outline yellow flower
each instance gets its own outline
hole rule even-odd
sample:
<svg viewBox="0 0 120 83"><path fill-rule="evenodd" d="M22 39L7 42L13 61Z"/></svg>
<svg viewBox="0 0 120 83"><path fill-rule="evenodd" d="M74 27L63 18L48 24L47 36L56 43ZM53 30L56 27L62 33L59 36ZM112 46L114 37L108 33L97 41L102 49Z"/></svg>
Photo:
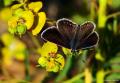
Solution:
<svg viewBox="0 0 120 83"><path fill-rule="evenodd" d="M47 58L45 57L40 57L38 61L38 63L39 63L41 67L46 67L47 63Z"/></svg>
<svg viewBox="0 0 120 83"><path fill-rule="evenodd" d="M26 32L26 28L29 29L31 28L34 22L34 16L32 12L28 10L29 11L23 11L23 10L19 8L19 9L16 10L14 14L14 16L13 16L9 19L8 24L9 28L8 29L11 34L17 34L21 35L25 33Z"/></svg>
<svg viewBox="0 0 120 83"><path fill-rule="evenodd" d="M14 9L15 10L19 8L24 5L23 3L21 4L16 4L11 7L11 11L12 9L14 13Z"/></svg>
<svg viewBox="0 0 120 83"><path fill-rule="evenodd" d="M6 47L10 45L12 43L13 37L9 35L11 34L4 33L0 38L3 43ZM5 41L8 40L10 41Z"/></svg>
<svg viewBox="0 0 120 83"><path fill-rule="evenodd" d="M40 32L44 25L46 21L46 16L45 12L38 12L42 7L42 2L38 1L37 2L33 2L28 5L28 8L34 12L36 12L36 13L38 16L38 23L32 31L32 34L35 35L36 35Z"/></svg>
<svg viewBox="0 0 120 83"><path fill-rule="evenodd" d="M42 56L48 57L48 54L52 52L56 53L58 49L58 48L56 44L49 42L47 42L43 44L45 45L41 46L43 47L38 50L38 51L41 55Z"/></svg>
<svg viewBox="0 0 120 83"><path fill-rule="evenodd" d="M21 41L17 40L15 40L10 44L9 49L12 53L14 58L16 58L18 60L24 60L25 56L26 47L25 44L24 45Z"/></svg>
<svg viewBox="0 0 120 83"><path fill-rule="evenodd" d="M16 26L17 28L17 22L19 18L14 16L12 16L8 21L8 27L9 25L8 30L11 34L15 34L17 31Z"/></svg>
<svg viewBox="0 0 120 83"><path fill-rule="evenodd" d="M5 63L10 64L12 59L12 58L16 58L18 60L24 60L25 56L26 47L24 43L22 43L22 42L11 35L7 33L3 33L5 34L1 34L3 35L0 37L2 41L5 46L2 50L2 53Z"/></svg>
<svg viewBox="0 0 120 83"><path fill-rule="evenodd" d="M50 72L50 71L57 72L59 71L59 66L56 66L59 64L53 60L51 60L47 63L49 65L46 66L46 70Z"/></svg>
<svg viewBox="0 0 120 83"><path fill-rule="evenodd" d="M33 13L29 10L27 11L23 11L21 17L25 22L25 26L26 25L28 30L31 28L34 22L34 17Z"/></svg>
<svg viewBox="0 0 120 83"><path fill-rule="evenodd" d="M3 21L8 21L9 19L12 15L12 10L11 12L10 8L2 8L4 9L0 10L0 19L5 20Z"/></svg>
<svg viewBox="0 0 120 83"><path fill-rule="evenodd" d="M65 62L63 58L64 58L61 54L57 54L55 59L57 62L58 63L62 64L59 66L60 70L62 70L64 66Z"/></svg>
<svg viewBox="0 0 120 83"><path fill-rule="evenodd" d="M42 2L38 1L36 2L31 2L28 6L29 9L35 11L33 12L38 12L42 7Z"/></svg>
<svg viewBox="0 0 120 83"><path fill-rule="evenodd" d="M19 18L15 16L12 16L8 21L8 26L11 28L16 28L17 24L17 22Z"/></svg>
<svg viewBox="0 0 120 83"><path fill-rule="evenodd" d="M62 55L57 53L58 48L56 44L49 42L48 42L44 44L42 48L37 51L41 54L41 56L38 61L38 64L39 62L40 66L45 67L47 71L50 71L57 72L63 69L65 63L64 58Z"/></svg>
<svg viewBox="0 0 120 83"><path fill-rule="evenodd" d="M40 32L44 25L46 21L46 14L44 12L40 12L39 14L38 12L38 16L39 18L37 26L32 30L32 34L35 35L36 35Z"/></svg>
<svg viewBox="0 0 120 83"><path fill-rule="evenodd" d="M12 15L12 17L8 22L9 28L10 29L8 29L10 33L14 34L18 34L21 35L25 33L26 31L26 27L28 31L29 30L31 29L33 35L35 35L39 34L39 33L43 27L46 21L46 16L45 12L38 12L42 7L42 2L40 1L28 3L27 4L25 0L25 2L23 1L24 2L20 4L16 4L11 7L13 17ZM15 28L19 26L20 24L23 28L21 30L20 26L19 29L17 29ZM34 19L34 18L38 18L39 19Z"/></svg>
<svg viewBox="0 0 120 83"><path fill-rule="evenodd" d="M49 57L42 56L38 59L38 63L39 63L41 67L45 67L47 71L52 72L50 71L57 72L63 69L65 63L64 58L62 55L58 54L55 53L54 56L56 57L50 57L52 56L48 55Z"/></svg>
<svg viewBox="0 0 120 83"><path fill-rule="evenodd" d="M2 48L1 53L2 51L3 59L3 64L8 66L9 65L13 64L12 63L12 57L11 53L7 47L3 47L5 48Z"/></svg>

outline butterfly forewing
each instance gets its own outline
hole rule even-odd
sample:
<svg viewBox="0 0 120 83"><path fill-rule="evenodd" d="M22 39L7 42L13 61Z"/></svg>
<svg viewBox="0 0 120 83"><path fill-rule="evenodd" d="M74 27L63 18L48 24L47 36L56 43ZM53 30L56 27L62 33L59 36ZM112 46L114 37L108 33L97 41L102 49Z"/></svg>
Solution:
<svg viewBox="0 0 120 83"><path fill-rule="evenodd" d="M90 22L87 22L85 23L80 26L78 26L75 38L75 43L74 47L75 49L79 46L78 45L82 44L82 42L84 42L87 38L94 30L95 26L94 23Z"/></svg>
<svg viewBox="0 0 120 83"><path fill-rule="evenodd" d="M71 21L67 19L63 18L63 19L58 20L56 24L58 29L62 36L63 35L66 39L67 41L71 42L71 41L75 36L75 35L77 28L77 24L76 24Z"/></svg>
<svg viewBox="0 0 120 83"><path fill-rule="evenodd" d="M48 28L42 32L41 37L42 38L45 40L52 42L59 45L70 49L70 47L66 39L64 39L64 37L60 34L62 33L59 33L58 29L54 26Z"/></svg>
<svg viewBox="0 0 120 83"><path fill-rule="evenodd" d="M78 40L82 40L81 41L85 39L87 37L94 31L95 27L94 23L90 22L87 22L85 23L80 26L78 26L78 29L76 34L76 38L78 38Z"/></svg>

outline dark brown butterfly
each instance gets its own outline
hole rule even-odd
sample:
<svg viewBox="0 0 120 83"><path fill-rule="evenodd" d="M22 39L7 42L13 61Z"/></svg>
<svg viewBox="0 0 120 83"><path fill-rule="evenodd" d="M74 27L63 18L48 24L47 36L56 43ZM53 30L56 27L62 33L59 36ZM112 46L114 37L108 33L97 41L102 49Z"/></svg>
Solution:
<svg viewBox="0 0 120 83"><path fill-rule="evenodd" d="M86 22L81 25L78 25L70 20L65 18L63 18L61 19L56 22L56 26L53 26L46 29L42 32L41 37L42 38L47 41L49 41L59 45L60 46L61 46L68 48L73 50L71 51L77 51L75 50L90 48L96 46L99 39L98 36L97 32L94 31L95 27L96 27L94 23L89 21Z"/></svg>

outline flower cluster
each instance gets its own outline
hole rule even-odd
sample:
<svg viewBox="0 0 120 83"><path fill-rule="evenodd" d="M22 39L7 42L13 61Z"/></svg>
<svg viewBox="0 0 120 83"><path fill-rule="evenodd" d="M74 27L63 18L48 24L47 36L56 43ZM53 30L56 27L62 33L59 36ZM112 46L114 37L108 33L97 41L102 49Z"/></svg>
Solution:
<svg viewBox="0 0 120 83"><path fill-rule="evenodd" d="M10 66L11 64L12 66L13 60L13 59L20 60L18 61L23 61L25 59L26 51L26 45L22 42L16 38L11 35L7 33L5 33L0 36L2 37L0 37L2 42L5 46L5 47L1 49L1 50L3 57L3 61L4 65ZM5 41L8 40L10 41Z"/></svg>
<svg viewBox="0 0 120 83"><path fill-rule="evenodd" d="M42 7L42 2L39 1L35 2L30 2L32 3L27 2L27 0L24 0L26 1L20 3L21 4L16 4L11 7L12 13L12 17L8 20L8 24L9 28L8 29L11 34L17 34L21 35L25 33L27 29L28 30L31 31L33 35L36 35L40 32L46 21L46 16L45 12L39 12L39 11Z"/></svg>
<svg viewBox="0 0 120 83"><path fill-rule="evenodd" d="M38 49L38 51L41 55L41 56L38 60L39 65L42 67L46 68L47 71L57 72L63 69L65 62L64 58L61 54L57 53L58 48L56 44L49 42L45 43L42 47L43 48Z"/></svg>

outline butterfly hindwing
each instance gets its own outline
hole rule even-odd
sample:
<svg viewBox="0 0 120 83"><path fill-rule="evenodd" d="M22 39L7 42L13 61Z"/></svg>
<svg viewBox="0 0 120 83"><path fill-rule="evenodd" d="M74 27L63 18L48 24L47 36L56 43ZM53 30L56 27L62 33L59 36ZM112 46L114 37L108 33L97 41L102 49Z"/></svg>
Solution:
<svg viewBox="0 0 120 83"><path fill-rule="evenodd" d="M62 33L59 33L58 29L54 26L48 28L42 32L41 37L42 38L45 40L52 42L59 45L70 49L70 46L66 43L69 43L65 40L67 39L63 39L65 38L60 34Z"/></svg>
<svg viewBox="0 0 120 83"><path fill-rule="evenodd" d="M88 36L85 40L82 40L84 41L78 44L80 45L78 45L77 49L84 49L94 47L96 45L97 45L99 37L98 36L97 32L94 32Z"/></svg>

